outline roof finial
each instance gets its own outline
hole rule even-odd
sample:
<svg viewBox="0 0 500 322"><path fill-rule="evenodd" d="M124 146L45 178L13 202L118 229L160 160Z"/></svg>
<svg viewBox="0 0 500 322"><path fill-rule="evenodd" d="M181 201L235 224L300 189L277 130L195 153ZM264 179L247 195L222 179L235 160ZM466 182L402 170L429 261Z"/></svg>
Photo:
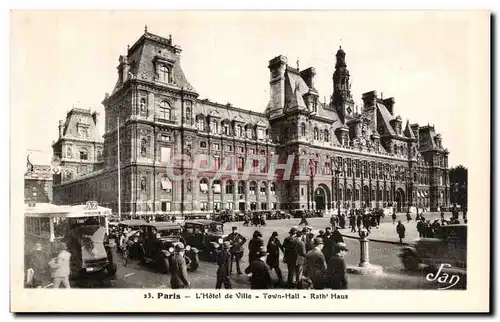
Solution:
<svg viewBox="0 0 500 322"><path fill-rule="evenodd" d="M169 34L169 41L172 42L172 36L173 35Z"/></svg>
<svg viewBox="0 0 500 322"><path fill-rule="evenodd" d="M383 99L383 93L382 91L380 95L381 99Z"/></svg>
<svg viewBox="0 0 500 322"><path fill-rule="evenodd" d="M148 32L147 25L145 25L145 27L144 32L147 33Z"/></svg>
<svg viewBox="0 0 500 322"><path fill-rule="evenodd" d="M298 72L300 70L299 66L300 60L299 62L299 57L297 57L297 62L296 60L297 67Z"/></svg>
<svg viewBox="0 0 500 322"><path fill-rule="evenodd" d="M128 43L127 47L127 51L131 50L130 49L130 45Z"/></svg>

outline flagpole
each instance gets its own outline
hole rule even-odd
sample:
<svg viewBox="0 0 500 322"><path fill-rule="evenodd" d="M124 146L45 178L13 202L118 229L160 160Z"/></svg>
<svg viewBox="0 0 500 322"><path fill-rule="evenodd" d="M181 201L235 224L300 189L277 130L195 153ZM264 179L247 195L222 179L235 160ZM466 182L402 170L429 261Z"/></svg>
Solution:
<svg viewBox="0 0 500 322"><path fill-rule="evenodd" d="M121 174L120 147L120 120L118 115L117 120L117 165L118 185L118 216L120 222L121 220Z"/></svg>

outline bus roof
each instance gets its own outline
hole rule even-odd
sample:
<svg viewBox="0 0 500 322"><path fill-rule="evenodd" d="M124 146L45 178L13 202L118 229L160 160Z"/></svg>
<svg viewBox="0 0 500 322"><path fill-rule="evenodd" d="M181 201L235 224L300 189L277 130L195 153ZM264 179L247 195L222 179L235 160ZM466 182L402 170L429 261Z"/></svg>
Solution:
<svg viewBox="0 0 500 322"><path fill-rule="evenodd" d="M93 216L111 216L111 209L99 206L93 209L88 209L86 205L75 205L73 206L57 205L45 203L37 203L34 207L30 207L27 205L25 205L25 216L32 217L62 217L73 218Z"/></svg>

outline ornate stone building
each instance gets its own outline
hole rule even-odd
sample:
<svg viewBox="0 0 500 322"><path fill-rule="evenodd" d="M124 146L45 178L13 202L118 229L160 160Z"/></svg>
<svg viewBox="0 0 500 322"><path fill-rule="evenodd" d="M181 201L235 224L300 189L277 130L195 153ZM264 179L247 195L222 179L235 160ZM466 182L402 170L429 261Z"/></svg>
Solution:
<svg viewBox="0 0 500 322"><path fill-rule="evenodd" d="M31 165L24 177L24 198L26 202L51 203L53 198L53 173L50 165Z"/></svg>
<svg viewBox="0 0 500 322"><path fill-rule="evenodd" d="M432 126L405 123L394 112L395 98L382 98L374 91L363 94L363 107L356 107L350 91L350 83L344 51L339 48L333 79L333 93L329 101L320 102L314 81L316 72L313 67L302 70L288 66L286 57L278 56L269 61L271 99L263 114L201 99L184 74L180 64L181 48L173 43L172 38L160 37L146 31L124 55L119 57L118 79L112 93L105 95L105 129L103 145L96 144L94 151L103 146L102 164L97 157L91 163L94 168L78 177L63 177L54 188L55 200L59 203L72 204L95 200L118 211L117 177L118 127L120 136L121 215L209 213L216 209L253 210L280 209L324 209L360 207L396 207L399 212L416 205L434 210L449 203L447 150L443 148L441 137ZM167 160L179 155L198 156L202 154L210 155L213 161L193 176L174 181L167 171ZM256 167L247 177L228 175L216 178L216 170L223 166L227 156L234 159L233 175L240 173L249 162ZM291 180L284 179L282 170L268 172L272 158L279 158L281 164L286 164L289 155L295 155ZM193 170L191 161L175 162L174 173L189 173ZM298 156L310 158L306 181L294 177L305 163ZM260 161L252 160L256 155L265 160L264 165L257 169ZM61 137L54 149L55 154L61 151Z"/></svg>

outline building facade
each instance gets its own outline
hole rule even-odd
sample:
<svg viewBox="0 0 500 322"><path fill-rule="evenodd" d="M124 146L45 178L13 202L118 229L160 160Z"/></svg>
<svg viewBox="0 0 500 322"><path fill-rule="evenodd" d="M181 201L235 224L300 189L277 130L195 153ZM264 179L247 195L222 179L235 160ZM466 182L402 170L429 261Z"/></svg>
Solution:
<svg viewBox="0 0 500 322"><path fill-rule="evenodd" d="M448 151L442 147L442 139L433 126L403 123L400 116L395 116L395 99L379 97L375 91L362 94L363 106L356 107L350 91L350 77L343 49L337 52L335 70L333 74L333 91L328 102L319 100L319 94L315 87L315 69L311 67L303 70L289 66L286 57L278 56L270 60L270 101L263 114L201 99L182 71L180 62L181 48L173 44L172 37L165 38L146 32L119 58L117 82L111 94L106 94L102 103L105 108L105 129L103 144L96 135L90 140L60 138L54 146L54 153L63 153L65 145L85 142L95 156L102 147L102 157L90 157L87 168L74 176L81 159L63 160L63 168L73 169L71 175L62 177L53 187L56 203L73 204L94 200L118 212L118 163L120 167L120 208L122 216L157 214L207 214L219 209L249 210L292 209L320 209L324 210L369 207L393 207L404 212L410 205L435 209L449 204L448 165ZM277 159L282 166L290 161L293 167L292 176L288 179L281 169L274 171L271 161ZM78 134L78 121L67 120L63 130ZM211 157L200 169L188 159L195 159L202 154ZM170 162L173 156L188 156L179 162ZM187 174L180 180L174 180L173 174ZM227 170L221 177L216 173L221 167ZM91 132L97 122L97 115L91 124ZM307 176L296 177L305 168Z"/></svg>
<svg viewBox="0 0 500 322"><path fill-rule="evenodd" d="M24 196L25 202L46 203L51 203L53 199L53 174L52 169L50 165L33 165L29 164L28 170L25 174L24 179Z"/></svg>

